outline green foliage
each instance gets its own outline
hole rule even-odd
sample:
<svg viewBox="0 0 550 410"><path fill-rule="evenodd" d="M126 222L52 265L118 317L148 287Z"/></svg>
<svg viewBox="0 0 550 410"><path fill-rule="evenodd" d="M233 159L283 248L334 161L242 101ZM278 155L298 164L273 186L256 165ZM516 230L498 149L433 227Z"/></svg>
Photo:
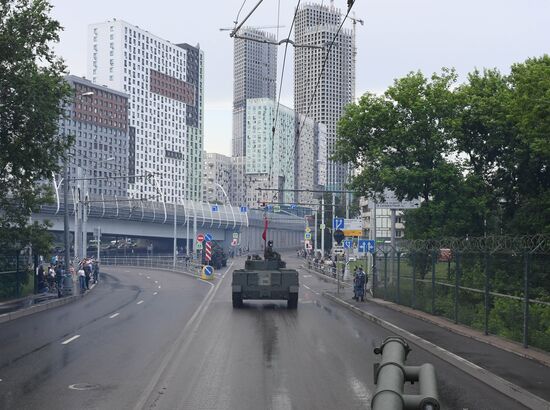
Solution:
<svg viewBox="0 0 550 410"><path fill-rule="evenodd" d="M358 171L350 186L364 195L382 198L385 190L393 190L400 199L422 198L422 207L406 212L406 237L427 239L444 236L480 236L486 233L549 233L550 227L550 57L546 55L513 65L508 77L495 70L475 71L469 74L466 83L456 86L457 77L454 71L446 69L428 79L418 71L398 80L382 95L365 94L358 103L349 105L338 125L338 137L334 159L352 164Z"/></svg>
<svg viewBox="0 0 550 410"><path fill-rule="evenodd" d="M0 182L2 186L0 193L0 245L4 248L22 248L30 243L42 248L47 248L46 224L29 223L29 216L42 204L48 202L51 198L47 189L38 182L52 178L52 173L58 171L60 160L71 141L60 139L57 135L58 118L63 114L62 106L67 100L70 90L63 77L65 67L60 59L56 57L51 47L52 43L58 41L59 23L48 16L52 6L45 0L0 0Z"/></svg>

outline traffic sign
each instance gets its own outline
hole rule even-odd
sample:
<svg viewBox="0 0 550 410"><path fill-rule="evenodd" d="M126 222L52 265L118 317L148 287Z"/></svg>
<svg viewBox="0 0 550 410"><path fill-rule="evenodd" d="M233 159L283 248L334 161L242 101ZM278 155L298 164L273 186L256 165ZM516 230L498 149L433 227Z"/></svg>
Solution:
<svg viewBox="0 0 550 410"><path fill-rule="evenodd" d="M247 207L245 206L241 206L240 208L240 212L242 213L246 213L247 211Z"/></svg>
<svg viewBox="0 0 550 410"><path fill-rule="evenodd" d="M238 232L234 232L232 235L232 236L234 239L238 239L239 238L239 234Z"/></svg>
<svg viewBox="0 0 550 410"><path fill-rule="evenodd" d="M205 265L202 269L202 275L201 275L203 280L212 280L213 278L214 269L213 267L209 265Z"/></svg>
<svg viewBox="0 0 550 410"><path fill-rule="evenodd" d="M333 221L333 229L337 230L341 230L344 229L344 218L334 218Z"/></svg>
<svg viewBox="0 0 550 410"><path fill-rule="evenodd" d="M212 234L208 233L204 236L204 240L209 241L211 241L213 239Z"/></svg>
<svg viewBox="0 0 550 410"><path fill-rule="evenodd" d="M291 204L290 207L292 209L296 209L297 207L297 205L295 204Z"/></svg>
<svg viewBox="0 0 550 410"><path fill-rule="evenodd" d="M237 246L238 244L238 239L234 238L233 237L231 244L231 246Z"/></svg>
<svg viewBox="0 0 550 410"><path fill-rule="evenodd" d="M344 249L352 249L353 247L353 240L345 240L344 239L343 244Z"/></svg>
<svg viewBox="0 0 550 410"><path fill-rule="evenodd" d="M376 241L372 240L359 239L358 242L358 252L363 253L367 252L372 253L376 252L375 251L375 242Z"/></svg>
<svg viewBox="0 0 550 410"><path fill-rule="evenodd" d="M197 242L196 245L196 250L202 250L203 247L202 242Z"/></svg>
<svg viewBox="0 0 550 410"><path fill-rule="evenodd" d="M306 241L307 240L311 240L311 235L312 237L311 233L307 232L306 232L304 237Z"/></svg>
<svg viewBox="0 0 550 410"><path fill-rule="evenodd" d="M321 225L320 223L320 229L323 230L327 227L326 226L323 222Z"/></svg>
<svg viewBox="0 0 550 410"><path fill-rule="evenodd" d="M281 209L279 205L274 205L273 210L273 211L277 213L281 211Z"/></svg>
<svg viewBox="0 0 550 410"><path fill-rule="evenodd" d="M212 242L208 241L206 242L205 243L205 259L208 263L211 259L211 243Z"/></svg>
<svg viewBox="0 0 550 410"><path fill-rule="evenodd" d="M219 209L218 205L214 205L211 207L213 213L214 212L218 212L219 210Z"/></svg>
<svg viewBox="0 0 550 410"><path fill-rule="evenodd" d="M307 233L311 232L311 228L309 226L305 228L305 232Z"/></svg>
<svg viewBox="0 0 550 410"><path fill-rule="evenodd" d="M197 237L197 241L199 242L203 242L204 240L205 239L203 234L198 234Z"/></svg>
<svg viewBox="0 0 550 410"><path fill-rule="evenodd" d="M335 240L338 244L339 245L345 237L345 236L342 230L339 229L334 232L333 236Z"/></svg>

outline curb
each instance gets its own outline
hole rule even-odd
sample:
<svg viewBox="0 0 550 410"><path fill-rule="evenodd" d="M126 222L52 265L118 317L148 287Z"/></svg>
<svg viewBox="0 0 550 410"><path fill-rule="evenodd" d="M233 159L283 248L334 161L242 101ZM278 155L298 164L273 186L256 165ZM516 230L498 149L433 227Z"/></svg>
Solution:
<svg viewBox="0 0 550 410"><path fill-rule="evenodd" d="M345 307L360 316L408 340L422 349L459 369L510 398L534 410L550 410L550 403L520 387L502 378L461 357L391 323L360 309L341 299L324 291L323 296Z"/></svg>
<svg viewBox="0 0 550 410"><path fill-rule="evenodd" d="M70 303L84 297L86 295L96 286L96 283L92 283L88 291L82 294L74 295L56 299L48 302L22 309L12 312L0 315L0 324L13 320L14 320L37 313L60 306ZM76 291L78 291L77 286L76 287Z"/></svg>
<svg viewBox="0 0 550 410"><path fill-rule="evenodd" d="M40 304L12 312L0 315L0 323L6 322L30 315L46 310L56 307L64 305L72 302L84 296L85 295L77 295L69 296Z"/></svg>

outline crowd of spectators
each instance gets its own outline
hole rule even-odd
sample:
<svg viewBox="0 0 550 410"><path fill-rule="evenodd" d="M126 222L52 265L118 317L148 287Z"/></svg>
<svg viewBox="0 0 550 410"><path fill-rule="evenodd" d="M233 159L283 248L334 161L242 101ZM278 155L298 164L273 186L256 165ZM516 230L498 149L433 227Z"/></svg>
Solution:
<svg viewBox="0 0 550 410"><path fill-rule="evenodd" d="M76 270L72 263L67 270L63 259L57 256L53 256L48 264L45 268L43 263L39 264L37 271L38 293L57 293L59 297L72 292L74 288L73 284L78 283L78 290L83 293L90 289L90 284L98 283L99 277L99 262L91 258L86 258L76 263Z"/></svg>

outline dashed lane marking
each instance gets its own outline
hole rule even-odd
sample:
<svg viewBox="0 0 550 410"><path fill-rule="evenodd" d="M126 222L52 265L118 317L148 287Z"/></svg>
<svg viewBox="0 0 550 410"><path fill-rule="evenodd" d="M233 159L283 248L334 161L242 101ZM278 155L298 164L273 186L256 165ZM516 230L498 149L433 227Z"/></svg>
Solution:
<svg viewBox="0 0 550 410"><path fill-rule="evenodd" d="M153 295L157 295L158 293L159 292L154 292Z"/></svg>
<svg viewBox="0 0 550 410"><path fill-rule="evenodd" d="M151 277L149 276L147 276L147 279L151 279Z"/></svg>
<svg viewBox="0 0 550 410"><path fill-rule="evenodd" d="M317 295L320 295L320 293L314 290L307 285L303 284L304 288L305 288Z"/></svg>
<svg viewBox="0 0 550 410"><path fill-rule="evenodd" d="M161 289L161 286L159 284L158 289Z"/></svg>
<svg viewBox="0 0 550 410"><path fill-rule="evenodd" d="M139 305L145 302L143 300L139 300L141 301L137 302L137 305Z"/></svg>
<svg viewBox="0 0 550 410"><path fill-rule="evenodd" d="M65 345L79 338L80 336L81 335L76 335L62 342L61 344Z"/></svg>
<svg viewBox="0 0 550 410"><path fill-rule="evenodd" d="M157 280L153 281L156 283L154 284L158 284L158 281Z"/></svg>
<svg viewBox="0 0 550 410"><path fill-rule="evenodd" d="M120 313L116 313L110 316L108 317L112 319L120 315Z"/></svg>

